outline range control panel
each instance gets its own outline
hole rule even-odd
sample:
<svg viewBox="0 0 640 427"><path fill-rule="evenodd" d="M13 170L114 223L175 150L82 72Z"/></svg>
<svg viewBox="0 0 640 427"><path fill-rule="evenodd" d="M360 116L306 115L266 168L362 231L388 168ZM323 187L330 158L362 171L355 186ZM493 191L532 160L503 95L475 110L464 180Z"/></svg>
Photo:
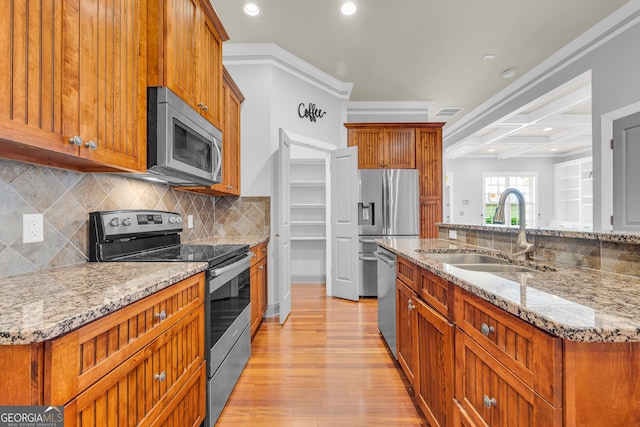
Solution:
<svg viewBox="0 0 640 427"><path fill-rule="evenodd" d="M98 233L102 234L102 238L107 239L119 236L128 235L160 234L169 233L177 233L182 231L182 217L179 213L162 211L124 210L118 210L116 211L108 211L94 212L90 213L90 217L95 226L99 227Z"/></svg>

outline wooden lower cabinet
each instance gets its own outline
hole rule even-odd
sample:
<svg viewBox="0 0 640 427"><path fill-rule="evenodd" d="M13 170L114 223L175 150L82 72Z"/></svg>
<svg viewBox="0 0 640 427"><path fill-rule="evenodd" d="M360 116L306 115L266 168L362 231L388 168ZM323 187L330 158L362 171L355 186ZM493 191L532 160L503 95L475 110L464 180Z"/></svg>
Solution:
<svg viewBox="0 0 640 427"><path fill-rule="evenodd" d="M415 311L417 298L416 293L400 280L396 280L396 313L397 317L396 326L396 335L397 359L414 390L418 388L417 363L418 358L417 349L417 312Z"/></svg>
<svg viewBox="0 0 640 427"><path fill-rule="evenodd" d="M206 371L204 341L204 273L199 273L55 339L35 344L20 346L0 345L0 405L49 405L65 407L65 426L188 426L198 427L204 419L206 411Z"/></svg>
<svg viewBox="0 0 640 427"><path fill-rule="evenodd" d="M562 425L562 409L553 407L543 399L502 364L495 359L470 337L458 329L455 336L456 344L456 376L455 395L457 400L476 426L506 427L525 426L554 427Z"/></svg>
<svg viewBox="0 0 640 427"><path fill-rule="evenodd" d="M250 297L251 305L251 317L250 324L252 338L259 328L267 309L267 241L250 248L254 255L251 262L250 271L251 293Z"/></svg>
<svg viewBox="0 0 640 427"><path fill-rule="evenodd" d="M453 393L454 345L454 326L442 316L424 302L417 300L416 305L417 352L418 356L417 366L418 386L415 391L418 402L431 427L452 426Z"/></svg>
<svg viewBox="0 0 640 427"><path fill-rule="evenodd" d="M192 376L204 367L203 356L203 347L200 342L204 336L204 314L194 310L189 315L137 353L111 371L65 406L65 426L70 427L80 426L85 427L102 426L107 419L113 426L125 426L134 425L141 426L150 425L156 420L166 404L177 397L186 377ZM195 407L195 415L204 419L204 411Z"/></svg>

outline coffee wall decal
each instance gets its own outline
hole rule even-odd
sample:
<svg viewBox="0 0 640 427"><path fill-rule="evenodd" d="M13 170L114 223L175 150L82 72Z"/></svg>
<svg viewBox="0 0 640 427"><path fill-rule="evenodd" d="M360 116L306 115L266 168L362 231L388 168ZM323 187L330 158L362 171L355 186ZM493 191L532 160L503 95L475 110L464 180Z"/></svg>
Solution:
<svg viewBox="0 0 640 427"><path fill-rule="evenodd" d="M309 105L306 108L304 103L300 103L298 107L298 113L299 117L303 119L308 117L311 122L316 122L317 119L325 116L326 112L316 107L316 104L312 103L307 104Z"/></svg>

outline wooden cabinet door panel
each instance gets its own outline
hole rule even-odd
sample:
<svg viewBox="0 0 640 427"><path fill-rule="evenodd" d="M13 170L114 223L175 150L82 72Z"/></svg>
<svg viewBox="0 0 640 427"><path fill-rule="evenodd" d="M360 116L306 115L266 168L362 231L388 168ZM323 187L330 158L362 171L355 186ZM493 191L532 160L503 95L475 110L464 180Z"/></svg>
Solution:
<svg viewBox="0 0 640 427"><path fill-rule="evenodd" d="M222 129L222 45L222 41L213 25L203 12L199 12L203 15L200 21L201 36L198 40L198 49L199 53L198 62L198 101L196 106L199 106L198 111L210 122L214 124L217 128Z"/></svg>
<svg viewBox="0 0 640 427"><path fill-rule="evenodd" d="M167 405L164 411L152 425L156 427L199 427L202 423L204 419L206 411L206 364L202 363L200 369L188 380L183 389L175 399Z"/></svg>
<svg viewBox="0 0 640 427"><path fill-rule="evenodd" d="M553 407L544 400L515 376L499 362L485 351L472 339L460 330L456 330L455 340L456 352L456 376L455 397L476 425L486 425L494 427L523 427L527 426L546 427L553 427L562 425L562 409Z"/></svg>
<svg viewBox="0 0 640 427"><path fill-rule="evenodd" d="M163 57L158 59L163 62L165 84L183 100L199 111L197 96L199 89L197 83L198 37L201 32L197 29L201 28L201 16L199 0L175 0L164 2L166 6L166 15L163 22L165 26L165 40Z"/></svg>
<svg viewBox="0 0 640 427"><path fill-rule="evenodd" d="M62 116L61 112L62 96L62 0L51 0L44 2L30 2L20 1L3 3L3 10L0 14L0 56L3 60L3 71L0 75L0 139L17 142L71 155L78 154L78 148L70 145L68 141L62 138Z"/></svg>
<svg viewBox="0 0 640 427"><path fill-rule="evenodd" d="M240 182L241 170L240 153L241 149L240 140L240 108L244 98L231 77L225 69L222 88L224 108L223 115L223 144L222 153L223 159L222 182L211 187L211 194L232 195L240 195Z"/></svg>
<svg viewBox="0 0 640 427"><path fill-rule="evenodd" d="M453 354L454 326L419 299L416 303L417 316L416 321L417 334L419 385L416 390L416 394L419 404L432 427L452 426L453 396L453 375L454 361Z"/></svg>
<svg viewBox="0 0 640 427"><path fill-rule="evenodd" d="M81 157L130 170L143 171L146 166L146 0L113 3L106 0L68 0L64 2L63 25L63 136L67 139L78 135L83 141L78 150Z"/></svg>
<svg viewBox="0 0 640 427"><path fill-rule="evenodd" d="M391 129L385 129L383 141L384 150L383 163L385 168L415 168L415 156L416 152L415 129L409 129L393 128Z"/></svg>
<svg viewBox="0 0 640 427"><path fill-rule="evenodd" d="M416 363L418 358L416 338L417 336L415 307L417 298L415 293L399 280L396 280L396 310L397 322L396 326L397 344L397 358L410 383L415 390L418 386L418 380Z"/></svg>
<svg viewBox="0 0 640 427"><path fill-rule="evenodd" d="M438 238L438 228L436 224L442 222L442 199L437 197L420 197L419 205L420 219L420 238Z"/></svg>
<svg viewBox="0 0 640 427"><path fill-rule="evenodd" d="M383 129L349 129L348 134L349 146L358 146L358 168L362 169L369 168L382 168L384 164L384 149L383 145L384 133Z"/></svg>

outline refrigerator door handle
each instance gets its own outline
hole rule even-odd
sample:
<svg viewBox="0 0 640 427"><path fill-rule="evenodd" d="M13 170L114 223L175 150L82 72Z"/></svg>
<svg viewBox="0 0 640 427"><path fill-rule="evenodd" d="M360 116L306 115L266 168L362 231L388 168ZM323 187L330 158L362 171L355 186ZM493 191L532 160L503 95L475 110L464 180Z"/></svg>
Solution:
<svg viewBox="0 0 640 427"><path fill-rule="evenodd" d="M388 211L388 203L389 195L388 178L387 171L383 169L382 174L382 227L384 236L389 234L388 226L389 224Z"/></svg>

